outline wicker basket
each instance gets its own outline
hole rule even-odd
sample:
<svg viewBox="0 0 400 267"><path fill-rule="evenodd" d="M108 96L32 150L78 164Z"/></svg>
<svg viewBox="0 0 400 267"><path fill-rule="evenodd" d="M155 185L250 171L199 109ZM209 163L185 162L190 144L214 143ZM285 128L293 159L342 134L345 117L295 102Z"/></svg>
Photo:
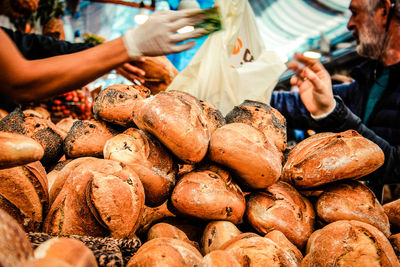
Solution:
<svg viewBox="0 0 400 267"><path fill-rule="evenodd" d="M140 247L142 242L137 237L130 239L115 239L106 237L102 238L98 237L81 236L73 235L61 236L63 237L74 238L79 240L83 242L89 249L91 249L100 267L105 266L109 267L112 266L124 266ZM37 248L40 244L56 236L49 235L44 233L34 233L30 232L27 235L32 245L33 249Z"/></svg>

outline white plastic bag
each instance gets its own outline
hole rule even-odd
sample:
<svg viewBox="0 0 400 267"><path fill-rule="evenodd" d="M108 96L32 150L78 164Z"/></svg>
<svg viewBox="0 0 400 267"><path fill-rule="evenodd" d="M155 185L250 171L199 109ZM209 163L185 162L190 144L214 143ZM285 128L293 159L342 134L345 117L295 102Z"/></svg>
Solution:
<svg viewBox="0 0 400 267"><path fill-rule="evenodd" d="M220 8L224 30L211 34L201 47L187 67L177 75L167 90L178 90L187 92L218 107L225 116L236 105L247 99L260 101L269 104L272 91L278 81L279 77L286 68L276 53L272 51L266 51L257 27L254 14L247 0L215 0L215 5Z"/></svg>

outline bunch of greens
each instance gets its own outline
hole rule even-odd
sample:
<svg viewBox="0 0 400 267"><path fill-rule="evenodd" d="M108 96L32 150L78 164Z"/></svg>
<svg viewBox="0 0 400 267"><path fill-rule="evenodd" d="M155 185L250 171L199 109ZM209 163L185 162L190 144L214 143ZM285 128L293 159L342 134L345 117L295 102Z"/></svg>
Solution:
<svg viewBox="0 0 400 267"><path fill-rule="evenodd" d="M200 13L205 15L205 19L204 21L200 23L195 25L195 28L204 28L206 31L205 35L207 35L220 30L222 29L221 19L221 15L217 6L214 7L205 9L203 9L199 10Z"/></svg>

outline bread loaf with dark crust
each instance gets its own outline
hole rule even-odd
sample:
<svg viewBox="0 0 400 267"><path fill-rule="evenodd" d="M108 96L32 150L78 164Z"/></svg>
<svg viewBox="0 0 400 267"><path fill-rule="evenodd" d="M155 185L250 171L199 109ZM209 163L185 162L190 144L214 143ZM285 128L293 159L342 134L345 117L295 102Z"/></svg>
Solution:
<svg viewBox="0 0 400 267"><path fill-rule="evenodd" d="M263 189L273 184L277 181L281 174L282 165L281 161L282 153L260 132L255 128L249 125L242 123L231 123L217 129L213 134L211 138L208 157L214 162L221 164L231 169L240 184L253 189Z"/></svg>
<svg viewBox="0 0 400 267"><path fill-rule="evenodd" d="M207 120L210 131L211 136L212 135L216 129L221 127L226 124L225 119L220 110L212 104L202 100L200 100L206 120Z"/></svg>
<svg viewBox="0 0 400 267"><path fill-rule="evenodd" d="M295 146L289 155L282 172L282 179L300 189L312 188L327 183L344 179L357 179L366 175L378 169L384 162L384 155L381 149L376 144L365 138L352 129L341 133L325 133L317 134L304 140Z"/></svg>
<svg viewBox="0 0 400 267"><path fill-rule="evenodd" d="M218 250L224 243L228 241L232 238L242 233L232 222L228 221L213 221L208 223L206 227L203 232L201 240L201 246L203 255L206 255L213 251Z"/></svg>
<svg viewBox="0 0 400 267"><path fill-rule="evenodd" d="M270 139L275 146L281 151L285 151L287 143L287 137L286 120L280 112L274 108L267 104L256 101L246 100L238 106L235 106L233 110L226 115L226 119L227 123L244 123L252 126L257 129Z"/></svg>
<svg viewBox="0 0 400 267"><path fill-rule="evenodd" d="M8 213L19 222L25 231L40 231L42 224L47 213L49 199L48 192L46 173L42 165L38 161L26 165L0 170L0 207Z"/></svg>
<svg viewBox="0 0 400 267"><path fill-rule="evenodd" d="M278 230L284 234L291 242L299 248L303 248L314 229L315 215L313 207L311 203L290 185L282 181L278 181L264 191L252 192L247 197L245 216L250 225L260 233L264 235L273 230Z"/></svg>
<svg viewBox="0 0 400 267"><path fill-rule="evenodd" d="M292 267L298 266L296 262L286 250L286 248L282 248L270 239L258 235L253 233L243 233L233 238L222 245L220 249L225 251L234 256L241 266L283 266Z"/></svg>
<svg viewBox="0 0 400 267"><path fill-rule="evenodd" d="M77 164L73 161L63 168L60 174L63 173L60 177L60 189L52 204L44 225L44 231L50 234L61 235L73 235L106 236L110 235L115 238L128 238L133 236L138 226L144 204L144 191L141 183L135 172L124 164L110 160L91 158L79 158ZM56 183L54 183L52 188L55 188Z"/></svg>
<svg viewBox="0 0 400 267"><path fill-rule="evenodd" d="M202 168L198 169L183 176L176 185L171 196L171 203L180 213L202 219L209 220L227 220L236 224L240 222L245 210L245 199L242 191L232 179L228 172L221 168L216 166L205 166Z"/></svg>
<svg viewBox="0 0 400 267"><path fill-rule="evenodd" d="M327 223L329 223L340 220L356 220L371 224L377 228L388 237L390 236L390 226L388 218L383 208L373 193L368 187L357 181L353 181L344 181L341 183L331 185L327 187L317 201L316 206L316 210L319 217Z"/></svg>
<svg viewBox="0 0 400 267"><path fill-rule="evenodd" d="M24 263L29 260L33 258L33 250L27 237L24 231L21 227L8 213L1 209L0 210L0 266L8 267L15 266L25 266Z"/></svg>
<svg viewBox="0 0 400 267"><path fill-rule="evenodd" d="M149 241L143 244L136 253L129 261L126 266L129 267L140 267L164 266L179 267L185 267L198 266L202 259L202 255L196 248L184 241L176 239L170 238L157 238Z"/></svg>
<svg viewBox="0 0 400 267"><path fill-rule="evenodd" d="M15 133L0 132L0 169L9 168L22 165L39 160L43 157L44 153L43 147L39 143L33 139L27 136L21 134Z"/></svg>
<svg viewBox="0 0 400 267"><path fill-rule="evenodd" d="M383 205L384 210L388 217L392 228L396 231L400 231L400 199L397 199L397 200L387 203Z"/></svg>
<svg viewBox="0 0 400 267"><path fill-rule="evenodd" d="M69 131L72 127L74 122L78 120L79 119L74 119L71 117L61 119L58 123L57 121L56 125L57 127L64 132L65 132L65 138Z"/></svg>
<svg viewBox="0 0 400 267"><path fill-rule="evenodd" d="M135 84L131 85L118 84L116 85L112 85L101 91L94 101L93 110L95 116L105 121L121 125L127 127L133 127L134 124L132 120L132 108L135 101L146 98L150 95L150 90L144 86Z"/></svg>
<svg viewBox="0 0 400 267"><path fill-rule="evenodd" d="M300 266L379 266L396 267L400 266L393 249L390 243L383 233L373 226L367 223L351 220L344 220L334 222L314 232L308 241L306 250L306 254Z"/></svg>
<svg viewBox="0 0 400 267"><path fill-rule="evenodd" d="M130 166L138 175L141 180L144 187L146 198L146 205L154 207L160 205L167 200L170 195L175 184L175 179L177 167L170 152L153 136L138 129L130 128L123 133L115 136L108 140L104 147L104 158L122 162Z"/></svg>
<svg viewBox="0 0 400 267"><path fill-rule="evenodd" d="M133 118L135 123L139 129L149 132L156 137L174 154L184 162L192 164L200 162L206 154L210 139L210 132L200 102L194 97L188 94L184 94L180 92L161 92L158 94L146 99L137 101L133 109Z"/></svg>
<svg viewBox="0 0 400 267"><path fill-rule="evenodd" d="M87 157L103 157L103 152L104 146L107 140L118 134L118 132L112 127L104 122L100 121L92 120L79 120L74 123L72 127L68 133L64 141L64 151L66 156L70 158Z"/></svg>
<svg viewBox="0 0 400 267"><path fill-rule="evenodd" d="M151 90L152 94L156 94L161 91L165 91L179 72L175 67L168 59L166 56L159 56L155 57L146 57L144 62L139 61L135 61L134 65L146 72L144 79L145 81L143 85Z"/></svg>
<svg viewBox="0 0 400 267"><path fill-rule="evenodd" d="M19 133L30 137L39 143L44 148L44 154L40 162L45 166L51 165L59 160L63 154L63 144L64 132L54 125L51 121L37 117L26 117L20 109L17 109L7 115L4 119L0 121L0 131L15 133Z"/></svg>

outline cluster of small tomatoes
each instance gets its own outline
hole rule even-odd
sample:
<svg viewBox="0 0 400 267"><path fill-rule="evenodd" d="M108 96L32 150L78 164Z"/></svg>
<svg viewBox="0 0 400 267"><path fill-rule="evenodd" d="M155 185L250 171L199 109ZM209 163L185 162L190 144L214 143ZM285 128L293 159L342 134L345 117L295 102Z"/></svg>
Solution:
<svg viewBox="0 0 400 267"><path fill-rule="evenodd" d="M65 93L58 96L54 98L50 101L50 110L54 116L59 117L70 117L83 120L91 118L92 116L93 99L90 95L90 91L85 87L84 88Z"/></svg>

